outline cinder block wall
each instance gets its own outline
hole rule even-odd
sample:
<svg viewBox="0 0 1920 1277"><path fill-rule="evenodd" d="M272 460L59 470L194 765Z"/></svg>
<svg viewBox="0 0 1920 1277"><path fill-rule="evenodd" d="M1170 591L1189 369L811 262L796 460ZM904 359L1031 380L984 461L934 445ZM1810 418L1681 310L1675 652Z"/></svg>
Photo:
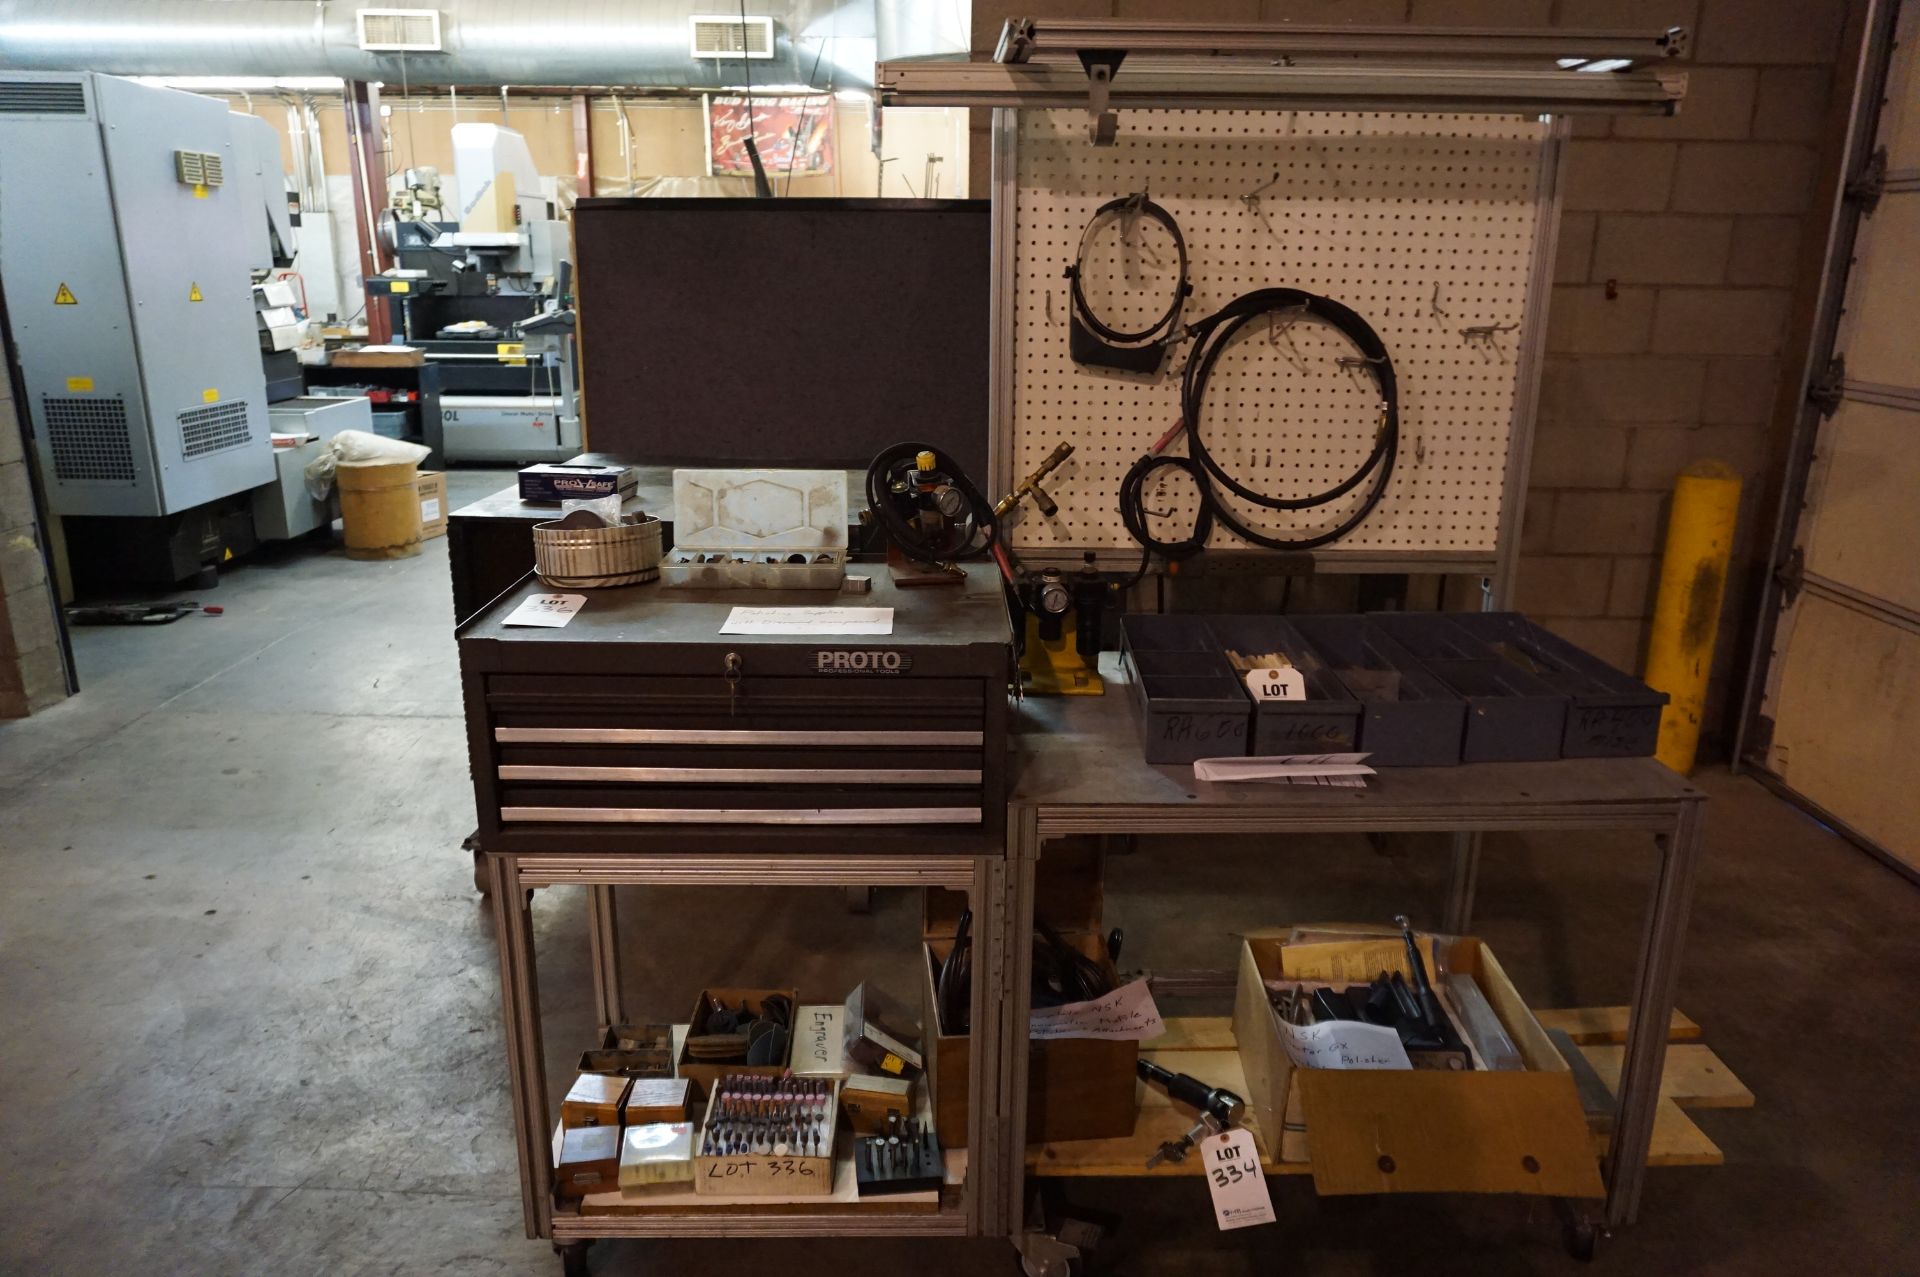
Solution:
<svg viewBox="0 0 1920 1277"><path fill-rule="evenodd" d="M1753 569L1771 528L1775 422L1791 409L1782 388L1798 378L1803 310L1825 231L1815 208L1824 150L1831 153L1850 73L1835 75L1850 11L1848 0L1039 0L1021 13L1197 20L1634 29L1687 26L1694 36L1689 95L1675 118L1578 118L1571 152L1518 586L1518 606L1622 668L1640 668L1671 482L1690 460L1710 456L1726 460L1746 479L1740 536L1719 656L1716 702L1724 701L1731 671L1747 657L1740 631ZM990 55L1006 13L975 0L975 55ZM975 111L972 190L989 191L987 113Z"/></svg>
<svg viewBox="0 0 1920 1277"><path fill-rule="evenodd" d="M0 718L20 718L63 699L67 693L64 660L52 594L48 587L28 468L24 456L22 431L7 369L11 357L0 334Z"/></svg>

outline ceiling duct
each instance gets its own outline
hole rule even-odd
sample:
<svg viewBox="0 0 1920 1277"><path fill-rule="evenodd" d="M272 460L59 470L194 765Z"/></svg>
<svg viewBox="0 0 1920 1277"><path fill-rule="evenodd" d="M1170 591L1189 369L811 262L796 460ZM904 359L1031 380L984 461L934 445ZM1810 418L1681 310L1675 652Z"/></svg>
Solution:
<svg viewBox="0 0 1920 1277"><path fill-rule="evenodd" d="M708 22L729 8L712 0L446 0L414 7L286 0L0 0L0 65L21 70L88 70L121 75L328 76L420 86L615 85L670 89L717 89L740 85L749 64L754 85L807 85L819 89L870 89L874 79L877 0L748 0L748 58L692 55L696 18ZM363 47L361 11L374 15L433 15L438 37L417 34L434 24L416 17L368 22L369 32L407 43L436 39L440 52ZM887 2L890 31L903 13L941 7ZM903 43L924 46L929 40L910 30ZM741 36L737 11L728 34Z"/></svg>

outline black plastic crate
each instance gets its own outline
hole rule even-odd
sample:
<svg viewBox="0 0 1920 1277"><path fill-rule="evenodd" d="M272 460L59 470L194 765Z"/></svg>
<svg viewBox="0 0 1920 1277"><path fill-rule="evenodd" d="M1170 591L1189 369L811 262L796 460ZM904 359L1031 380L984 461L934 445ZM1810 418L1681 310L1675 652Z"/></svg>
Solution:
<svg viewBox="0 0 1920 1277"><path fill-rule="evenodd" d="M1358 748L1360 705L1289 620L1275 615L1210 616L1206 621L1253 712L1249 754L1269 756L1350 752ZM1245 684L1247 670L1235 661L1236 654L1242 661L1277 653L1302 674L1306 699L1254 701Z"/></svg>
<svg viewBox="0 0 1920 1277"><path fill-rule="evenodd" d="M1369 763L1379 766L1448 766L1461 761L1467 709L1466 702L1365 617L1350 615L1300 615L1289 619L1360 705L1359 748L1369 753Z"/></svg>
<svg viewBox="0 0 1920 1277"><path fill-rule="evenodd" d="M1572 758L1649 756L1655 752L1662 710L1669 698L1516 612L1462 614L1454 618L1460 628L1487 644L1498 656L1570 698L1562 743L1562 756Z"/></svg>
<svg viewBox="0 0 1920 1277"><path fill-rule="evenodd" d="M1131 613L1120 618L1122 656L1129 668L1136 705L1140 713L1144 758L1151 764L1188 764L1200 758L1244 755L1248 748L1251 702L1202 618Z"/></svg>
<svg viewBox="0 0 1920 1277"><path fill-rule="evenodd" d="M1498 656L1492 649L1459 626L1454 615L1435 613L1372 613L1367 617L1468 704L1461 756L1464 762L1533 761L1560 758L1569 702L1567 695Z"/></svg>

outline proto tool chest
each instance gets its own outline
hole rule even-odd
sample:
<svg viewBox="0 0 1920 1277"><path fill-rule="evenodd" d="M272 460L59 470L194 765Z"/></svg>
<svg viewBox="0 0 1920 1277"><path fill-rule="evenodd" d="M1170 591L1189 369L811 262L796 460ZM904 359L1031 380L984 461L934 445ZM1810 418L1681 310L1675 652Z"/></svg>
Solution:
<svg viewBox="0 0 1920 1277"><path fill-rule="evenodd" d="M897 588L876 564L869 593L743 589L661 589L656 583L591 591L563 626L511 624L516 609L547 590L531 576L460 627L458 638L481 851L526 853L658 850L698 853L766 850L871 853L998 854L1003 846L1006 739L1012 656L1011 627L1000 578L989 563L969 567L962 582L935 587ZM737 609L753 609L769 633L723 633ZM842 609L859 609L865 627L836 624Z"/></svg>

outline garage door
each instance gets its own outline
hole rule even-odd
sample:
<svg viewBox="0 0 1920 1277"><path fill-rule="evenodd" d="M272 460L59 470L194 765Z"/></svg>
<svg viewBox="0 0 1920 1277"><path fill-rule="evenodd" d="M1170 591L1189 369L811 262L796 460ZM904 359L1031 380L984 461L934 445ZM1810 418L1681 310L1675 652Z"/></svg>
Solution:
<svg viewBox="0 0 1920 1277"><path fill-rule="evenodd" d="M1857 115L1873 133L1846 209L1853 241L1833 334L1834 372L1812 442L1793 539L1776 566L1780 611L1764 679L1758 729L1748 736L1749 758L1835 822L1912 872L1920 873L1920 618L1920 70L1916 70L1920 1L1900 4L1896 35L1877 114Z"/></svg>

